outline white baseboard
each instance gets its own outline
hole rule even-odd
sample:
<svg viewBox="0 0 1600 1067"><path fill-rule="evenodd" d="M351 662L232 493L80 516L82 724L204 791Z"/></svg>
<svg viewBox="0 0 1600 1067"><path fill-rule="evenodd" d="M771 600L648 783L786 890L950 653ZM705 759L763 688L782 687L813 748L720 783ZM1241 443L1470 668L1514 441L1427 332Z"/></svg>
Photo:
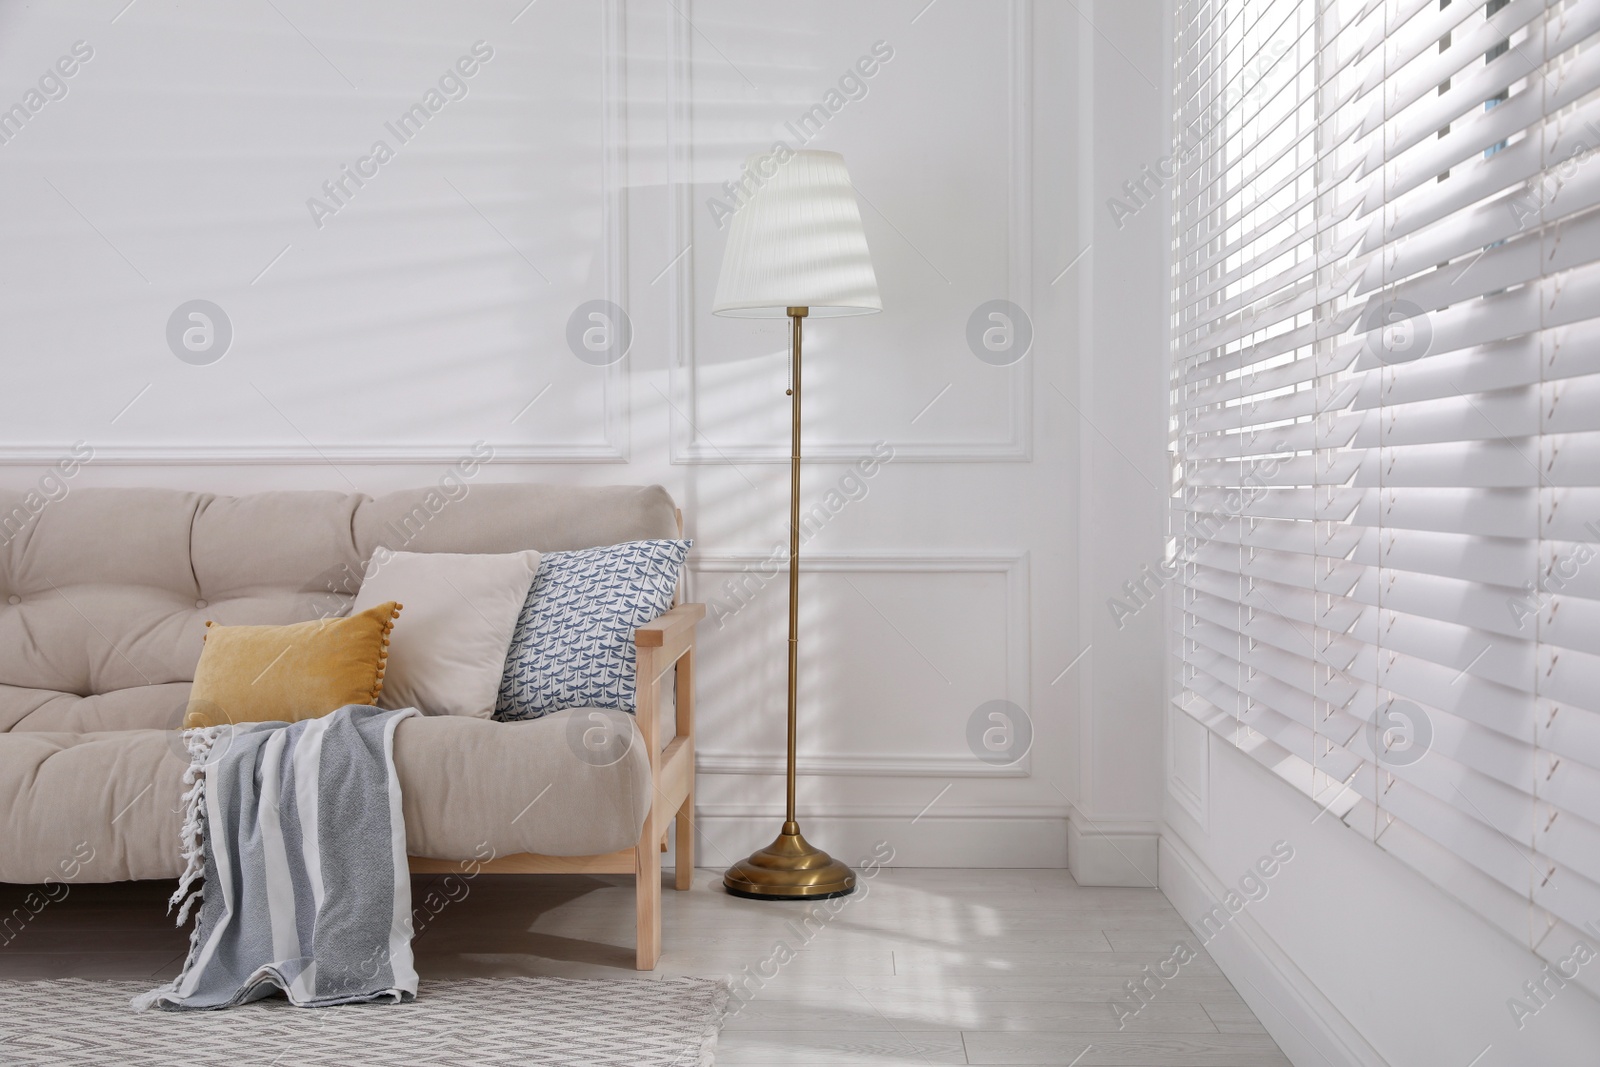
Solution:
<svg viewBox="0 0 1600 1067"><path fill-rule="evenodd" d="M1204 946L1295 1067L1388 1067L1388 1063L1364 1038L1260 926L1246 908ZM1160 889L1193 930L1193 917L1208 912L1228 891L1226 887L1180 839L1170 833L1160 836Z"/></svg>
<svg viewBox="0 0 1600 1067"><path fill-rule="evenodd" d="M1153 823L1083 816L1075 811L1069 823L1067 834L1068 865L1077 883L1083 886L1156 887L1159 879L1159 830Z"/></svg>
<svg viewBox="0 0 1600 1067"><path fill-rule="evenodd" d="M854 867L875 856L880 841L894 849L888 866L975 868L1063 868L1067 867L1066 812L1055 808L958 808L942 812L937 808L921 813L910 807L848 811L835 809L799 813L802 831L808 840ZM697 809L697 866L723 867L770 843L782 827L782 813L755 813L707 806Z"/></svg>

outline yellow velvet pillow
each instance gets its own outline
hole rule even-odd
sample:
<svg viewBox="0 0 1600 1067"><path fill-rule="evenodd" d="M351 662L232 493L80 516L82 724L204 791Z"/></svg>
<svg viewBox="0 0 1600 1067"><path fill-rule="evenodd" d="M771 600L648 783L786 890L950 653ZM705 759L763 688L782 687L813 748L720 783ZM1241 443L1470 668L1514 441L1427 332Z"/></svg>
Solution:
<svg viewBox="0 0 1600 1067"><path fill-rule="evenodd" d="M203 651L198 664L184 722L184 729L244 722L291 721L320 717L349 704L374 705L382 689L389 637L402 605L391 600L355 615L282 626L216 626L208 621Z"/></svg>

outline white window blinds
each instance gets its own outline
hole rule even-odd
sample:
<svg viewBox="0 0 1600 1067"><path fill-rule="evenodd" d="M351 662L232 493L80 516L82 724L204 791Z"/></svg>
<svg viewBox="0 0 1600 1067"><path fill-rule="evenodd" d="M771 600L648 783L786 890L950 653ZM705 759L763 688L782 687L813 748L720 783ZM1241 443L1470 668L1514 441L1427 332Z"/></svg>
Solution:
<svg viewBox="0 0 1600 1067"><path fill-rule="evenodd" d="M1552 963L1600 936L1600 160L1600 0L1179 0L1177 19L1172 424L1178 474L1171 521L1179 576L1173 641L1177 705ZM1600 993L1600 969L1589 968L1576 980Z"/></svg>

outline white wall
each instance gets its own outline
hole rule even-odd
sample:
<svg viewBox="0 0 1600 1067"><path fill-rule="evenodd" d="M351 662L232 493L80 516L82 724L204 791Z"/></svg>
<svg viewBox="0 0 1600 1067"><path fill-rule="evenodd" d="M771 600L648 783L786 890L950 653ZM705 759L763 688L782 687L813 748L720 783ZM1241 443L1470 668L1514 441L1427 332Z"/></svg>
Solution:
<svg viewBox="0 0 1600 1067"><path fill-rule="evenodd" d="M1167 471L1164 352L1166 335L1165 210L1156 203L1120 220L1106 202L1165 154L1168 141L1164 5L1152 0L1131 3L1084 3L1059 14L1082 28L1076 53L1077 99L1082 133L1077 153L1080 262L1060 285L1076 284L1081 357L1075 404L1083 473L1082 503L1075 517L1081 549L1079 610L1083 660L1073 673L1079 695L1081 791L1069 832L1070 864L1078 878L1100 884L1151 885L1156 881L1161 791L1159 753L1163 698L1163 625L1158 607L1119 617L1108 608L1112 598L1128 599L1123 587L1163 560Z"/></svg>
<svg viewBox="0 0 1600 1067"><path fill-rule="evenodd" d="M1018 0L768 3L674 0L185 4L164 0L0 4L0 107L19 100L79 40L94 53L0 150L0 372L0 482L23 486L78 439L96 452L72 486L157 484L229 492L291 487L373 492L428 482L477 439L496 447L490 479L665 484L684 508L697 547L692 578L696 598L732 605L724 586L786 537L784 328L709 316L724 234L706 204L749 151L768 147L880 42L893 51L810 143L845 152L858 186L887 310L873 319L808 323L806 505L818 504L879 441L895 454L805 548L801 799L809 835L850 860L887 838L901 863L1063 865L1070 799L1093 818L1137 831L1152 875L1157 785L1150 661L1098 648L1065 673L1105 621L1078 611L1080 582L1116 578L1158 549L1143 500L1115 522L1127 474L1074 410L1094 404L1100 431L1143 438L1151 410L1128 417L1077 361L1080 344L1113 363L1160 324L1146 297L1126 289L1129 246L1099 248L1063 274L1088 241L1080 188L1089 155L1124 135L1109 123L1087 144L1082 97L1106 47L1071 6ZM702 863L722 865L775 833L782 800L783 584L775 581L705 634L700 678ZM1027 709L1036 735L1029 761L997 769L971 755L966 728L976 707L1001 698ZM994 298L1028 307L1036 336L1030 355L1010 367L980 362L964 339L969 315ZM634 334L628 357L608 368L578 360L565 338L575 308L602 298L626 308ZM235 334L225 357L206 366L180 361L166 342L168 317L193 298L219 304ZM493 53L405 144L387 128L480 41ZM383 139L394 153L330 216L306 203ZM1084 299L1106 304L1093 320L1075 314ZM1159 450L1144 449L1138 462L1154 478ZM1105 545L1080 559L1084 531ZM1097 98L1114 107L1121 80ZM1080 504L1080 468L1094 479Z"/></svg>
<svg viewBox="0 0 1600 1067"><path fill-rule="evenodd" d="M1163 839L1161 887L1192 926L1278 841L1289 843L1295 857L1268 881L1265 897L1251 904L1206 946L1297 1067L1327 1064L1469 1064L1487 1049L1478 1067L1579 1067L1593 1063L1600 1044L1600 1004L1582 988L1569 984L1519 1028L1506 1002L1513 997L1529 1000L1522 983L1542 979L1543 962L1392 857L1197 723L1175 717L1171 736L1178 759L1201 774L1197 782L1186 770L1173 790L1199 794L1201 821L1169 792L1170 835Z"/></svg>

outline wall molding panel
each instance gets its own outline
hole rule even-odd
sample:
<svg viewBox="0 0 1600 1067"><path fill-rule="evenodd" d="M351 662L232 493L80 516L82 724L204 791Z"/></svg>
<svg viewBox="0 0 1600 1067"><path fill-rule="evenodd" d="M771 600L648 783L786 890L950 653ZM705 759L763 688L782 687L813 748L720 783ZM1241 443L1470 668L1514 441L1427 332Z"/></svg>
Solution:
<svg viewBox="0 0 1600 1067"><path fill-rule="evenodd" d="M850 808L803 804L799 813L802 826L810 839L825 842L829 853L857 865L874 856L880 843L888 843L895 851L887 866L979 868L1035 868L1058 869L1066 867L1066 808L1051 805L1029 806L947 805L943 801L924 812L902 805L866 805ZM701 864L716 866L768 843L784 817L781 808L762 809L753 813L747 805L696 805L695 831L703 846L698 851Z"/></svg>
<svg viewBox="0 0 1600 1067"><path fill-rule="evenodd" d="M95 466L243 466L451 464L472 452L475 437L455 443L393 444L377 441L362 443L318 443L302 435L303 443L228 445L181 441L129 444L93 441ZM604 0L600 6L602 30L597 55L600 67L601 246L604 252L601 296L622 308L628 308L629 247L627 201L629 174L627 0ZM630 462L630 366L631 355L597 371L602 374L602 405L593 418L604 428L601 442L502 444L494 441L494 464L613 464ZM55 441L8 439L0 426L0 467L44 466L56 463L76 439Z"/></svg>
<svg viewBox="0 0 1600 1067"><path fill-rule="evenodd" d="M1006 693L1001 697L1018 703L1032 715L1029 556L1027 552L988 552L903 551L899 552L807 552L802 559L803 573L995 574L1003 575L1006 586ZM933 755L885 752L797 756L797 774L811 776L966 778L1023 778L1031 776L1032 751L1012 766L990 766L968 754ZM735 775L777 775L785 773L787 759L783 753L720 753L705 743L696 752L699 773ZM768 553L708 552L691 555L688 564L691 598L705 599L695 588L694 575L742 573L771 559Z"/></svg>
<svg viewBox="0 0 1600 1067"><path fill-rule="evenodd" d="M671 193L669 245L681 251L682 262L670 269L668 349L669 391L672 398L671 455L673 464L774 464L790 461L785 445L720 440L714 445L700 437L697 391L694 260L695 183L693 166L694 92L691 31L681 26L692 17L692 0L683 0L684 18L675 20L669 50L667 86L668 182ZM1034 90L1031 52L1032 0L1008 0L1008 231L1007 298L1027 310L1033 306L1032 232L1035 223L1032 196ZM1033 458L1033 417L1036 350L1008 369L1007 437L1004 441L962 440L895 441L895 462L944 463L1027 462ZM805 455L810 462L853 462L871 451L877 440L806 440Z"/></svg>
<svg viewBox="0 0 1600 1067"><path fill-rule="evenodd" d="M474 443L420 446L346 445L321 446L317 445L206 446L198 444L149 445L112 445L91 442L94 448L93 466L157 467L174 466L278 466L339 464L360 465L413 465L452 464L471 453ZM576 463L627 463L624 435L621 443L603 446L519 445L493 444L492 465ZM71 446L68 442L53 444L0 444L0 467L47 466L58 462ZM623 425L623 416L618 416L618 425Z"/></svg>
<svg viewBox="0 0 1600 1067"><path fill-rule="evenodd" d="M1170 705L1166 709L1165 761L1167 794L1203 831L1208 826L1209 767L1210 733L1205 727Z"/></svg>
<svg viewBox="0 0 1600 1067"><path fill-rule="evenodd" d="M990 767L968 756L930 756L898 755L890 753L875 756L843 754L824 756L797 755L797 775L806 776L938 778L936 779L1029 777L1028 760L1006 767ZM700 774L757 775L779 776L786 773L785 757L781 754L727 754L696 752L696 767Z"/></svg>

